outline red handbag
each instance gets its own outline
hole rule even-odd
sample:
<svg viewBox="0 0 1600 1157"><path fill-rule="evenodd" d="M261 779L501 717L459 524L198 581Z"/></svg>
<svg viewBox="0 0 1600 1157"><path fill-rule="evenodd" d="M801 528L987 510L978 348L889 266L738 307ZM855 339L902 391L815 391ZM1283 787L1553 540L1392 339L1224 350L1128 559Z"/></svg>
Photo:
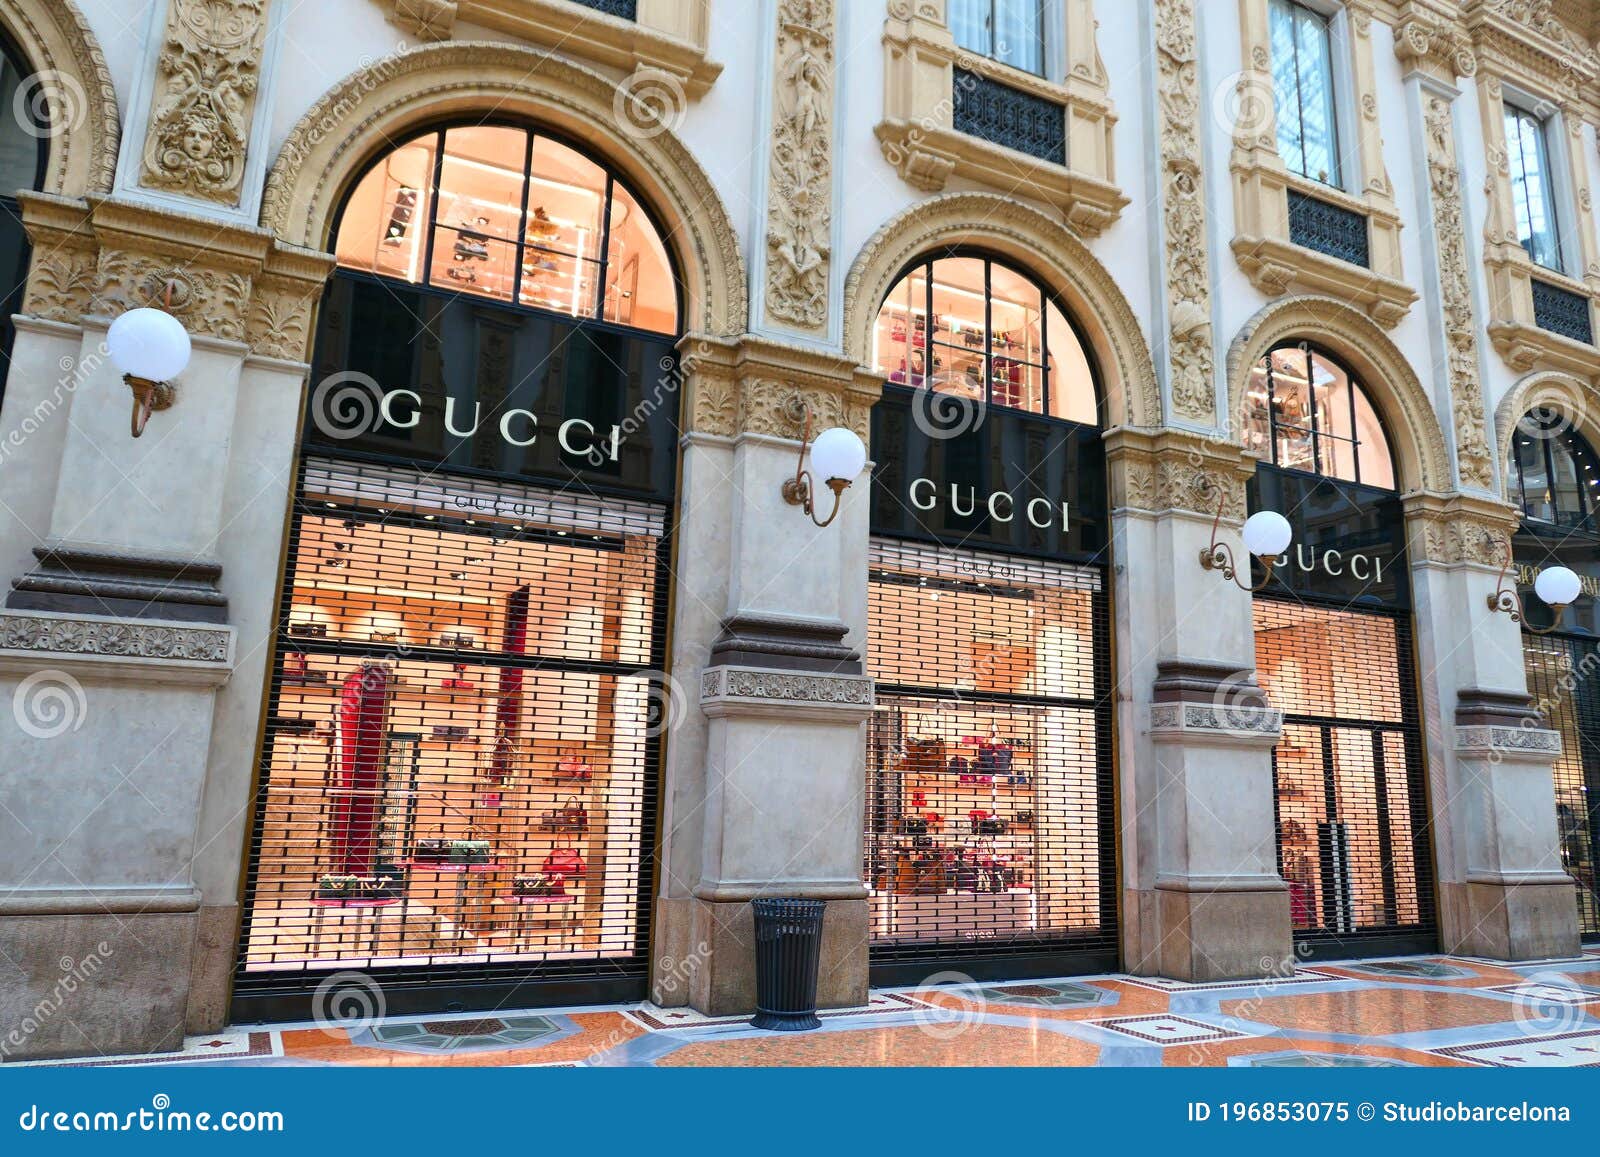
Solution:
<svg viewBox="0 0 1600 1157"><path fill-rule="evenodd" d="M556 875L566 877L581 877L585 875L586 866L578 850L570 848L558 848L548 854L542 864L541 872L546 875Z"/></svg>

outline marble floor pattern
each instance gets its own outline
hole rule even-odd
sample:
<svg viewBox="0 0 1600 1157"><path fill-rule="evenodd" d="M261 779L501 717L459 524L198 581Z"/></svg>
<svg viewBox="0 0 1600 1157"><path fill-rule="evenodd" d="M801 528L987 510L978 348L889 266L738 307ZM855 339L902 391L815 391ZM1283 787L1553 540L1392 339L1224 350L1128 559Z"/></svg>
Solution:
<svg viewBox="0 0 1600 1157"><path fill-rule="evenodd" d="M874 990L868 1007L825 1012L821 1029L799 1034L754 1031L746 1018L710 1018L688 1010L636 1005L391 1017L367 1024L236 1026L216 1036L190 1038L180 1053L58 1062L65 1065L195 1064L229 1066L1244 1066L1289 1067L1348 1066L1600 1067L1600 950L1590 949L1581 958L1516 965L1438 956L1307 964L1276 980L1201 985L1121 975Z"/></svg>

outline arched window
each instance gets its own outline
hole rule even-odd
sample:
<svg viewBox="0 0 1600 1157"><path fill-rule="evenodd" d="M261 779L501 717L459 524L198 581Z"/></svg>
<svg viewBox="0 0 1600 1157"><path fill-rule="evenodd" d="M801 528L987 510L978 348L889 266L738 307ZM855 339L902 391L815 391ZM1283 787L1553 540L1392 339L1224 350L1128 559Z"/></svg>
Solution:
<svg viewBox="0 0 1600 1157"><path fill-rule="evenodd" d="M40 188L47 161L50 128L38 119L45 103L42 90L24 58L8 40L0 35L0 126L0 351L9 357L13 336L11 318L19 309L30 258L30 247L22 223L18 192ZM0 394L3 390L4 375L0 375Z"/></svg>
<svg viewBox="0 0 1600 1157"><path fill-rule="evenodd" d="M1302 341L1275 348L1253 368L1246 392L1243 420L1245 446L1266 458L1277 466L1387 489L1395 488L1394 468L1388 440L1377 412L1353 374L1333 358Z"/></svg>
<svg viewBox="0 0 1600 1157"><path fill-rule="evenodd" d="M1098 422L1094 377L1084 346L1063 311L1036 279L981 255L956 255L923 260L912 266L889 293L880 311L874 334L874 365L893 383L954 394L996 405L1089 424Z"/></svg>
<svg viewBox="0 0 1600 1157"><path fill-rule="evenodd" d="M519 126L476 123L428 131L409 140L376 162L353 190L341 218L335 249L341 267L539 310L662 333L676 333L678 318L677 284L660 233L631 191L606 168L554 137Z"/></svg>
<svg viewBox="0 0 1600 1157"><path fill-rule="evenodd" d="M1600 500L1600 458L1559 412L1543 408L1534 408L1519 421L1513 435L1511 460L1508 466L1508 494L1528 519L1568 528L1596 529L1593 517Z"/></svg>

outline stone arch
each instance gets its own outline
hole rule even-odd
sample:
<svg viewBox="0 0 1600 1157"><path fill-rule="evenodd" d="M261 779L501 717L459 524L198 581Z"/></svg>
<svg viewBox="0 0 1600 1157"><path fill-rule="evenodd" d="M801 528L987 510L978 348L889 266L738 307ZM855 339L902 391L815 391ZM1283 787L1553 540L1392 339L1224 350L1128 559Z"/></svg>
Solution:
<svg viewBox="0 0 1600 1157"><path fill-rule="evenodd" d="M48 127L47 162L41 191L63 197L78 198L90 193L109 192L114 184L120 128L116 95L109 68L88 23L72 0L0 0L0 21L34 72L32 94L36 104L48 103L58 120Z"/></svg>
<svg viewBox="0 0 1600 1157"><path fill-rule="evenodd" d="M1600 392L1583 380L1557 371L1538 371L1523 377L1504 396L1496 409L1495 420L1496 443L1501 466L1498 488L1503 497L1512 502L1507 489L1511 458L1511 440L1517 424L1527 412L1537 407L1546 407L1563 415L1571 426L1591 447L1600 449Z"/></svg>
<svg viewBox="0 0 1600 1157"><path fill-rule="evenodd" d="M1387 426L1401 490L1447 492L1455 490L1449 454L1433 403L1409 362L1387 334L1363 312L1342 302L1321 296L1300 296L1279 300L1263 308L1243 327L1231 345L1227 359L1230 421L1237 440L1242 440L1238 426L1249 371L1270 349L1283 342L1304 339L1318 343L1352 369Z"/></svg>
<svg viewBox="0 0 1600 1157"><path fill-rule="evenodd" d="M1162 423L1159 386L1149 349L1136 317L1115 281L1076 234L1038 211L1005 197L987 193L951 193L914 204L884 224L860 252L847 278L844 295L844 338L846 355L865 365L870 362L873 326L882 302L907 264L944 246L971 246L1005 258L1042 280L1070 308L1091 346L1102 377L1107 425L1158 426Z"/></svg>
<svg viewBox="0 0 1600 1157"><path fill-rule="evenodd" d="M580 140L596 142L601 155L655 211L684 278L685 302L683 329L725 335L744 331L746 319L746 279L739 239L708 176L667 125L651 121L629 133L630 110L617 111L618 86L589 69L528 48L505 43L454 41L404 51L349 75L311 107L287 137L267 178L260 221L284 242L317 250L328 248L333 217L349 187L369 161L432 119L492 111L499 116L523 116Z"/></svg>

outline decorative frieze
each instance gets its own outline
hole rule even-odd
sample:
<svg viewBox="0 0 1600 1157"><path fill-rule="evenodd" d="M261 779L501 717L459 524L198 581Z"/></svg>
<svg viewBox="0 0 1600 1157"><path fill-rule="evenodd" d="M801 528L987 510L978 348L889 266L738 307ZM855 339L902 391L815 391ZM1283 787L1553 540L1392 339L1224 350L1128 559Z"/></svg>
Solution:
<svg viewBox="0 0 1600 1157"><path fill-rule="evenodd" d="M1105 439L1114 507L1156 513L1179 511L1214 519L1220 510L1224 518L1243 519L1246 513L1246 483L1254 470L1255 460L1237 447L1177 431L1154 433L1124 428L1109 432Z"/></svg>
<svg viewBox="0 0 1600 1157"><path fill-rule="evenodd" d="M868 438L871 408L881 394L882 380L843 357L785 343L749 337L737 342L693 334L684 341L694 352L687 354L685 424L690 432L725 437L754 434L797 440L802 432L805 406L811 410L814 430L843 425Z"/></svg>
<svg viewBox="0 0 1600 1157"><path fill-rule="evenodd" d="M1448 566L1469 565L1498 570L1506 564L1508 543L1517 526L1518 514L1511 506L1497 500L1463 495L1444 496L1418 492L1403 499L1407 525L1408 551L1410 558Z"/></svg>
<svg viewBox="0 0 1600 1157"><path fill-rule="evenodd" d="M1559 757L1563 748L1560 731L1538 727L1456 726L1455 730L1455 751L1464 756L1502 756L1516 754L1549 759Z"/></svg>
<svg viewBox="0 0 1600 1157"><path fill-rule="evenodd" d="M1156 741L1195 742L1233 738L1263 739L1275 744L1282 731L1282 710L1257 706L1193 703L1156 703L1150 707L1150 727Z"/></svg>
<svg viewBox="0 0 1600 1157"><path fill-rule="evenodd" d="M770 147L767 228L766 310L771 319L815 331L826 326L830 267L833 175L832 156L834 104L834 13L832 0L780 0L773 79L773 118Z"/></svg>
<svg viewBox="0 0 1600 1157"><path fill-rule="evenodd" d="M127 620L64 618L44 615L0 614L0 649L131 658L179 660L228 663L233 632L227 629L195 626L166 626Z"/></svg>
<svg viewBox="0 0 1600 1157"><path fill-rule="evenodd" d="M157 63L157 76L142 158L140 184L227 206L239 205L266 33L268 0L168 0L166 31Z"/></svg>
<svg viewBox="0 0 1600 1157"><path fill-rule="evenodd" d="M1173 417L1210 424L1216 416L1212 334L1199 119L1201 112L1194 0L1156 0L1156 44L1158 68L1159 133L1168 311L1166 353Z"/></svg>
<svg viewBox="0 0 1600 1157"><path fill-rule="evenodd" d="M874 681L866 676L804 674L781 671L756 670L733 667L719 667L704 671L702 678L702 700L718 698L755 699L804 704L842 705L870 708L874 702Z"/></svg>

